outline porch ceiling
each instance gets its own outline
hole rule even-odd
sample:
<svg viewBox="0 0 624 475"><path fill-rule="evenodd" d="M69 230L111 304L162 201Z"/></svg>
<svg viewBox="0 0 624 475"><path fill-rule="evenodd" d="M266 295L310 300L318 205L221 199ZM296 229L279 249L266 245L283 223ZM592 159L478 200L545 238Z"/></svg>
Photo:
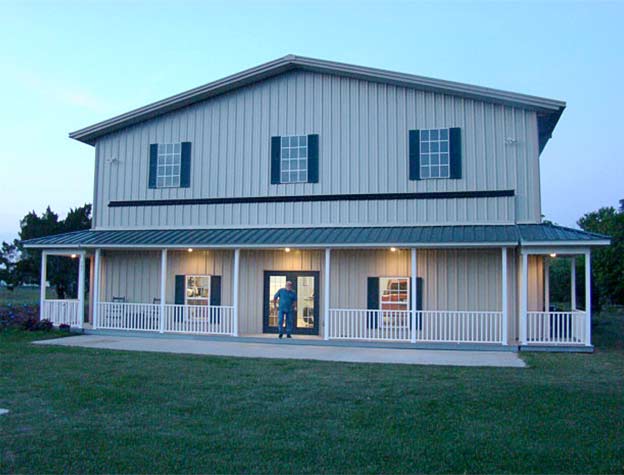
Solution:
<svg viewBox="0 0 624 475"><path fill-rule="evenodd" d="M251 248L304 247L312 248L333 247L382 247L391 246L436 247L541 245L547 243L560 245L573 244L594 245L609 244L609 237L547 224L527 225L477 225L431 226L356 227L272 228L221 229L164 229L142 230L87 230L48 236L25 241L25 248L183 248L189 247L236 248Z"/></svg>

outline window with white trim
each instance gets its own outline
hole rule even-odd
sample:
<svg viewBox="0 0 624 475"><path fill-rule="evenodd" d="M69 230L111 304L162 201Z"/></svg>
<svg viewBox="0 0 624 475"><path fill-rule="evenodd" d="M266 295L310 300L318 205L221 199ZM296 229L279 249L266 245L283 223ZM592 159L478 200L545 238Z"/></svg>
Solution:
<svg viewBox="0 0 624 475"><path fill-rule="evenodd" d="M296 183L307 182L308 178L308 138L305 134L301 136L282 136L281 140L280 157L281 183Z"/></svg>
<svg viewBox="0 0 624 475"><path fill-rule="evenodd" d="M429 129L420 131L420 179L450 178L449 153L449 128L444 129Z"/></svg>
<svg viewBox="0 0 624 475"><path fill-rule="evenodd" d="M181 153L181 143L170 144L158 144L157 159L157 167L156 184L157 188L180 187Z"/></svg>
<svg viewBox="0 0 624 475"><path fill-rule="evenodd" d="M409 277L379 277L379 290L380 294L379 299L380 310L395 311L409 311L410 279Z"/></svg>
<svg viewBox="0 0 624 475"><path fill-rule="evenodd" d="M185 305L210 305L210 287L211 289L210 275L186 275L185 296Z"/></svg>

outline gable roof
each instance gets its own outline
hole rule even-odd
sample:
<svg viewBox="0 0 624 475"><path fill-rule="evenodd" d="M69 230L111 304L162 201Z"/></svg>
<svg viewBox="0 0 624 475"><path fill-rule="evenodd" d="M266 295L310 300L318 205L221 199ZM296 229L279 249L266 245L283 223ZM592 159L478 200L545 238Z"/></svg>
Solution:
<svg viewBox="0 0 624 475"><path fill-rule="evenodd" d="M372 68L291 55L283 57L243 71L142 107L70 133L69 137L94 146L97 138L131 125L144 121L256 82L293 70L302 70L420 89L530 109L538 112L540 152L550 137L555 126L566 105L566 102L483 87Z"/></svg>

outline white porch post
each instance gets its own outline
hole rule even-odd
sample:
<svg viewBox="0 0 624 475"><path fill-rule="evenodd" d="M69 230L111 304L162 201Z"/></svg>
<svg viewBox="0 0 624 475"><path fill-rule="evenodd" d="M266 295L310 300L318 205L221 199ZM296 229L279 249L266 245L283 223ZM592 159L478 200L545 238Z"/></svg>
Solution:
<svg viewBox="0 0 624 475"><path fill-rule="evenodd" d="M576 258L572 256L570 263L571 279L570 284L571 282L571 311L575 311L577 307L576 296Z"/></svg>
<svg viewBox="0 0 624 475"><path fill-rule="evenodd" d="M79 263L78 286L78 306L79 304L78 313L78 326L82 329L84 325L84 309L85 287L85 264L86 256L84 250L79 255Z"/></svg>
<svg viewBox="0 0 624 475"><path fill-rule="evenodd" d="M40 320L43 320L45 318L44 309L46 297L46 292L47 270L47 252L42 250L41 261L40 289Z"/></svg>
<svg viewBox="0 0 624 475"><path fill-rule="evenodd" d="M502 345L508 345L508 268L508 255L507 248L503 247L501 251L501 287L502 293L501 297L502 307Z"/></svg>
<svg viewBox="0 0 624 475"><path fill-rule="evenodd" d="M101 251L99 248L95 250L94 264L93 287L93 293L92 297L93 301L93 328L96 329L98 328L99 311L100 289L100 267Z"/></svg>
<svg viewBox="0 0 624 475"><path fill-rule="evenodd" d="M589 249L585 251L585 302L586 324L586 340L585 342L586 346L591 346L591 252Z"/></svg>
<svg viewBox="0 0 624 475"><path fill-rule="evenodd" d="M325 261L324 296L324 324L323 328L324 334L324 340L329 340L330 313L330 291L331 287L330 285L331 263L331 249L326 247L325 252Z"/></svg>
<svg viewBox="0 0 624 475"><path fill-rule="evenodd" d="M165 322L164 323L165 316L165 308L166 290L167 268L167 249L162 249L161 254L161 272L160 295L160 311L159 332L164 334Z"/></svg>
<svg viewBox="0 0 624 475"><path fill-rule="evenodd" d="M550 309L550 257L546 256L544 259L544 311L549 313Z"/></svg>
<svg viewBox="0 0 624 475"><path fill-rule="evenodd" d="M412 304L411 321L411 343L416 343L417 327L417 309L418 305L417 298L417 252L416 248L411 248L411 300Z"/></svg>
<svg viewBox="0 0 624 475"><path fill-rule="evenodd" d="M525 345L527 342L527 320L528 298L528 256L527 251L523 250L521 253L522 262L521 279L520 304L520 326L519 330L520 340L520 344Z"/></svg>
<svg viewBox="0 0 624 475"><path fill-rule="evenodd" d="M233 284L232 296L233 308L233 336L239 336L239 325L238 321L239 313L239 279L240 257L240 249L236 248L234 254Z"/></svg>

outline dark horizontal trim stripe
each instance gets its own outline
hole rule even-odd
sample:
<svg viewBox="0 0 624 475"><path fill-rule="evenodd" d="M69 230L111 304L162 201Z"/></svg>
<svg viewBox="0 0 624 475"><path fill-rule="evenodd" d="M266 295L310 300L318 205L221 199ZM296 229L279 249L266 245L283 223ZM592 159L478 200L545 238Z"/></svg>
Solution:
<svg viewBox="0 0 624 475"><path fill-rule="evenodd" d="M194 205L246 204L267 203L321 202L336 201L370 201L393 200L438 199L477 198L508 197L514 197L514 190L486 190L480 191L432 192L410 193L347 194L315 195L281 196L243 197L219 198L162 199L146 200L136 200L110 201L108 207L132 207L155 206Z"/></svg>

